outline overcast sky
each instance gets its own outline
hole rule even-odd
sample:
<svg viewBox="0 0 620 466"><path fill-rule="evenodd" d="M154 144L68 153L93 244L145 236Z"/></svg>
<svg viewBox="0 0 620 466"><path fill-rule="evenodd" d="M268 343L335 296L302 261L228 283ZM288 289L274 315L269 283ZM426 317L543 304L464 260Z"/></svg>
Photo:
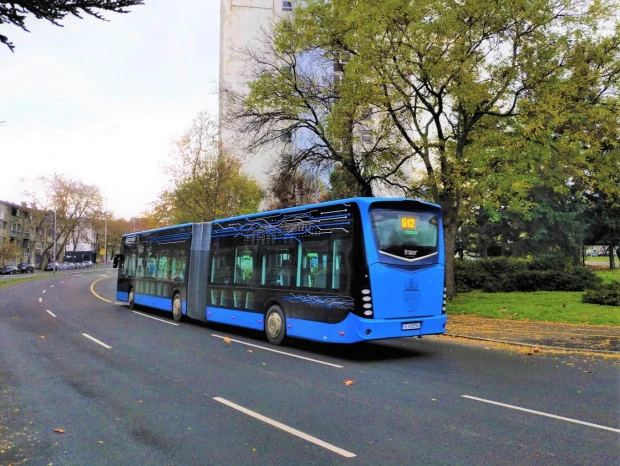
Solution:
<svg viewBox="0 0 620 466"><path fill-rule="evenodd" d="M171 141L180 137L200 110L206 110L216 117L219 49L219 0L186 0L179 2L164 0L147 0L143 6L134 7L129 14L104 13L108 23L87 17L81 20L67 18L62 28L42 20L28 19L30 34L3 24L1 30L16 46L14 53L0 45L0 121L6 122L0 126L0 200L19 203L23 200L23 188L39 176L57 173L99 187L110 211L117 217L128 218L141 215L169 181L162 167L170 152Z"/></svg>

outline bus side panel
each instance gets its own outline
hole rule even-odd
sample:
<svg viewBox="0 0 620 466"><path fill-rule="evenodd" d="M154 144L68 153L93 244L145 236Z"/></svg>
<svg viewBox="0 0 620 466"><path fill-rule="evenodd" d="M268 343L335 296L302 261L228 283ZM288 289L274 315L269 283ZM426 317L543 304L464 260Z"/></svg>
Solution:
<svg viewBox="0 0 620 466"><path fill-rule="evenodd" d="M255 312L244 311L237 309L218 308L209 306L207 309L207 319L209 322L213 322L258 330L262 331L264 327L263 320L263 315Z"/></svg>
<svg viewBox="0 0 620 466"><path fill-rule="evenodd" d="M171 312L172 310L172 300L167 297L161 297L149 295L141 294L135 294L135 303L139 305L152 308L157 309L164 311ZM186 303L184 300L182 304L184 313L186 309Z"/></svg>
<svg viewBox="0 0 620 466"><path fill-rule="evenodd" d="M446 315L442 315L420 319L420 329L403 330L403 324L408 323L410 319L389 319L381 320L360 318L351 314L343 322L336 324L329 324L320 322L294 319L287 319L287 336L296 337L315 341L331 343L351 343L374 340L440 334L445 333Z"/></svg>

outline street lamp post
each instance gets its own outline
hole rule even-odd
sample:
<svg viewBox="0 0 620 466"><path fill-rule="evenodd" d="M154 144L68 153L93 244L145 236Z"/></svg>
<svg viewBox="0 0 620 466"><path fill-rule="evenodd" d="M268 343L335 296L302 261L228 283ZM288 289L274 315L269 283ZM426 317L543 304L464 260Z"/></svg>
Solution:
<svg viewBox="0 0 620 466"><path fill-rule="evenodd" d="M57 273L56 272L56 267L57 245L57 219L56 210L53 210L54 214L54 228L53 232L54 236L53 249L53 274Z"/></svg>
<svg viewBox="0 0 620 466"><path fill-rule="evenodd" d="M106 207L105 211L104 228L104 265L107 261L107 218L108 214L107 207L107 197L106 199Z"/></svg>

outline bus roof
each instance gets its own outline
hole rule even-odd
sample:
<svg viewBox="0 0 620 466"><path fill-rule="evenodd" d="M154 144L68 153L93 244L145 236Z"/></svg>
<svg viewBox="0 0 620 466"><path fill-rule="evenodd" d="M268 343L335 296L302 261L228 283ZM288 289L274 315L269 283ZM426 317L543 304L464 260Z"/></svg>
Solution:
<svg viewBox="0 0 620 466"><path fill-rule="evenodd" d="M139 235L143 235L152 233L156 233L162 232L168 230L172 230L179 229L185 227L191 227L193 223L184 223L186 224L181 224L163 227L154 229L139 231L123 234L122 237L127 237Z"/></svg>
<svg viewBox="0 0 620 466"><path fill-rule="evenodd" d="M234 221L239 219L260 217L266 215L293 212L315 207L317 208L334 206L351 203L368 206L377 202L416 202L432 208L441 209L439 205L434 203L417 199L407 198L368 197L356 197L352 198L342 199L313 204L309 204L255 213L213 220L212 222ZM135 235L141 235L192 226L192 223L186 223L177 225L142 231L124 234L123 237Z"/></svg>
<svg viewBox="0 0 620 466"><path fill-rule="evenodd" d="M293 212L315 207L317 208L334 206L351 203L368 206L377 202L402 202L406 201L411 202L416 202L437 209L441 209L440 205L421 200L408 198L395 198L373 197L355 197L353 198L342 199L312 204L308 204L291 207L255 213L251 214L235 216L221 219L216 219L217 222L259 217L265 215Z"/></svg>

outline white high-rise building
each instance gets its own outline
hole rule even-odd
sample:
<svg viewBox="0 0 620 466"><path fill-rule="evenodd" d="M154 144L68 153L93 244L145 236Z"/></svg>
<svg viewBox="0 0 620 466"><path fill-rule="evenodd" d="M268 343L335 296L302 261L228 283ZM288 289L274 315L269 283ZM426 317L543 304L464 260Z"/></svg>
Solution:
<svg viewBox="0 0 620 466"><path fill-rule="evenodd" d="M230 89L237 92L245 93L247 89L247 64L239 51L248 46L254 46L263 39L264 30L268 30L281 16L292 13L293 0L221 0L220 13L220 65L219 80L221 89ZM255 177L263 186L267 183L268 173L274 163L286 149L286 142L276 144L252 154L247 153L243 148L248 139L226 123L226 117L229 113L226 100L220 95L219 111L220 115L220 139L223 149L238 156L242 156L247 161L245 165L247 172Z"/></svg>

